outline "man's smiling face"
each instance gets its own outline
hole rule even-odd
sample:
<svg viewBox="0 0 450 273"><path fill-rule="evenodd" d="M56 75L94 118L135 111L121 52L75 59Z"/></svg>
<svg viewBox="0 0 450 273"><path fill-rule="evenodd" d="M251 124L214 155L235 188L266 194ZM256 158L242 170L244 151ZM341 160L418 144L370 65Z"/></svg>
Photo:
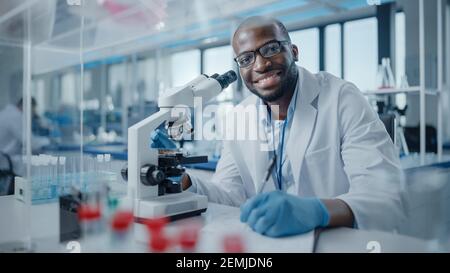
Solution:
<svg viewBox="0 0 450 273"><path fill-rule="evenodd" d="M282 97L284 93L296 83L297 69L295 62L298 58L298 50L296 46L289 43L281 45L281 52L271 57L264 58L258 50L263 46L275 41L286 41L290 38L275 24L267 24L259 26L244 26L235 33L233 40L233 48L237 57L246 52L256 51L254 64L239 69L244 82L250 91L262 99L267 102L272 102Z"/></svg>

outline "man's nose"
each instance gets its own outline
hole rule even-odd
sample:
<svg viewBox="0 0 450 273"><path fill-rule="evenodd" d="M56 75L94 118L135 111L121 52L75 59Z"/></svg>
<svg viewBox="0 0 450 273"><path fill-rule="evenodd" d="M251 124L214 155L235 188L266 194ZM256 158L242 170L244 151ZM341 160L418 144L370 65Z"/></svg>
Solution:
<svg viewBox="0 0 450 273"><path fill-rule="evenodd" d="M267 70L267 68L271 66L271 61L268 59L263 57L261 54L257 53L255 56L254 70L258 72L263 72Z"/></svg>

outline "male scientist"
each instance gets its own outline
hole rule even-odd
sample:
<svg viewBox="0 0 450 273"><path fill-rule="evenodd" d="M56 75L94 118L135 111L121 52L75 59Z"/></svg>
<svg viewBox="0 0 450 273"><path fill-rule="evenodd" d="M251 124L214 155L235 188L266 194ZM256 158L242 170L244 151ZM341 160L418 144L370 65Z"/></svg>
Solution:
<svg viewBox="0 0 450 273"><path fill-rule="evenodd" d="M23 100L21 99L15 104L8 104L4 109L0 111L0 152L1 152L10 156L22 155L23 129ZM37 152L43 147L50 144L49 138L44 137L35 135L31 135L31 141L32 151ZM33 116L37 116L36 113L36 109L37 105L36 100L32 97L31 103Z"/></svg>
<svg viewBox="0 0 450 273"><path fill-rule="evenodd" d="M241 207L241 221L247 223L255 232L274 237L301 234L319 227L356 227L364 229L396 230L404 216L403 206L400 197L402 172L395 148L383 124L356 86L324 72L314 74L295 64L299 59L299 49L293 44L284 25L275 19L263 17L251 17L240 24L233 36L232 44L242 79L247 87L253 94L243 101L239 106L265 105L270 119L260 120L261 124L278 137L273 152L262 150L259 141L224 141L224 147L212 180L204 180L191 174L185 175L182 180L183 188L208 196L209 201ZM268 183L264 184L264 176L272 158L277 158Z"/></svg>

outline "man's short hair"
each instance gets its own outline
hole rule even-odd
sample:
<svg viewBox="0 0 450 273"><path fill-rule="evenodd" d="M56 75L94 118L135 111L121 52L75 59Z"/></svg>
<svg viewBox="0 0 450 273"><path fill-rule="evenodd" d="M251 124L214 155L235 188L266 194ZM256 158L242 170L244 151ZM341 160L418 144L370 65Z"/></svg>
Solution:
<svg viewBox="0 0 450 273"><path fill-rule="evenodd" d="M291 40L288 32L285 26L282 22L277 19L271 17L261 16L253 16L248 18L247 18L240 23L236 30L234 34L233 39L236 34L237 33L243 29L248 28L271 26L273 25L277 27L280 31L287 41L291 42Z"/></svg>

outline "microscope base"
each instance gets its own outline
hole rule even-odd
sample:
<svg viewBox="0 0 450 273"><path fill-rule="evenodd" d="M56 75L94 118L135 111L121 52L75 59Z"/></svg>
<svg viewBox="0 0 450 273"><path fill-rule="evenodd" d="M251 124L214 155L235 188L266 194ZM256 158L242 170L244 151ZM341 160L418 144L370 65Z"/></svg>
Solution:
<svg viewBox="0 0 450 273"><path fill-rule="evenodd" d="M157 197L150 199L146 199L136 200L135 215L135 222L141 223L147 219L162 217L168 217L171 222L180 219L199 215L206 211L208 201L206 196L201 195L188 192L181 192L183 193L171 194Z"/></svg>

